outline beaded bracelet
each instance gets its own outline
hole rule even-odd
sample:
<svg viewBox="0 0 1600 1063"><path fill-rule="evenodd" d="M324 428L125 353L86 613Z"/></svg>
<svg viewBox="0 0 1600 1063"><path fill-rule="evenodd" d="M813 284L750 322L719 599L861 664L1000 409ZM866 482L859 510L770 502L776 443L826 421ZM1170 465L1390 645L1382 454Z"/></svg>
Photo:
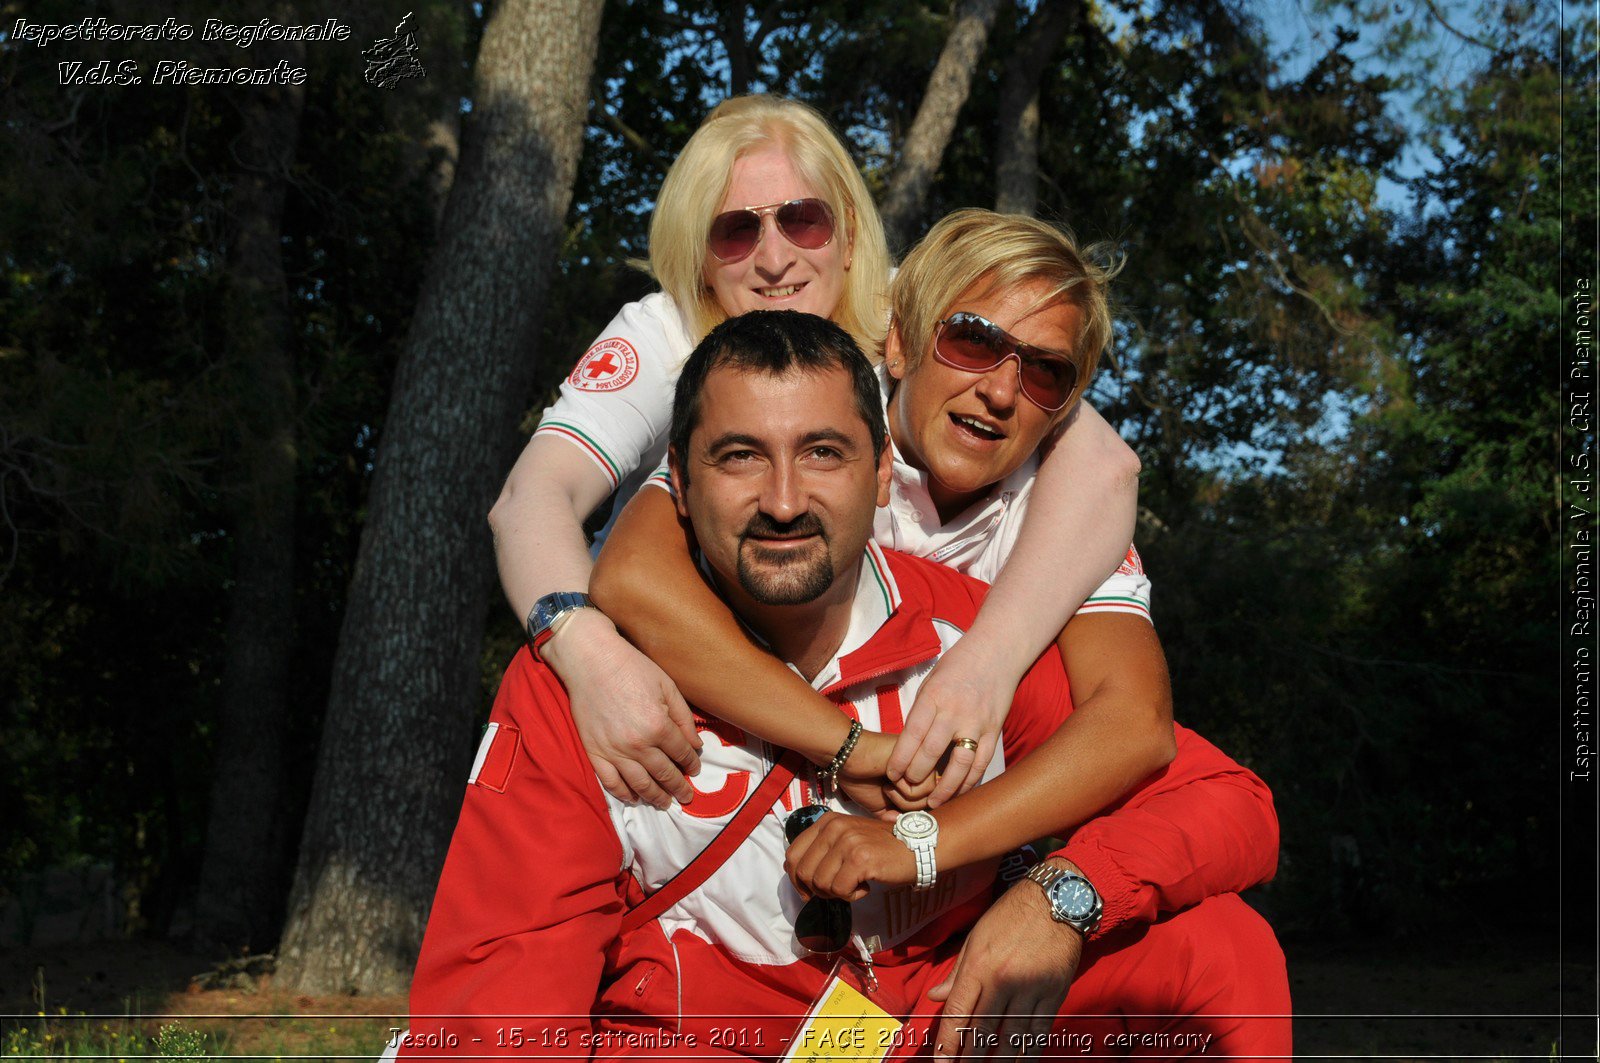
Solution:
<svg viewBox="0 0 1600 1063"><path fill-rule="evenodd" d="M837 775L853 751L863 730L862 724L857 720L851 720L849 733L836 754L827 766L816 771L819 788L830 797L837 782Z"/></svg>

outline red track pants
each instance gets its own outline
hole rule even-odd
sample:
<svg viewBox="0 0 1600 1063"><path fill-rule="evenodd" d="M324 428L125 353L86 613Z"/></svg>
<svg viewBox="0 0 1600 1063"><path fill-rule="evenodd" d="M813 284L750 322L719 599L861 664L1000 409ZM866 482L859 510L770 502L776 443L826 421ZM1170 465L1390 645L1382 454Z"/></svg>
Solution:
<svg viewBox="0 0 1600 1063"><path fill-rule="evenodd" d="M1042 1058L1183 1057L1223 1060L1287 1059L1291 1054L1291 1010L1284 956L1269 925L1236 895L1227 893L1147 925L1129 925L1089 945L1048 1043L1029 1050ZM955 940L937 962L877 968L882 1001L918 1001L890 1059L931 1059L941 1004L927 999L927 991L943 982L956 964L960 942ZM611 1038L599 1058L641 1056L712 1059L774 1058L786 1046L796 1024L794 1018L755 1019L744 1005L736 1034L753 1047L753 1052L721 1051L702 1032L698 1040L630 1048ZM727 972L696 971L691 963L683 972L684 980L721 982L721 987L685 986L685 997L711 988L711 999L730 1000L744 994L726 982ZM601 1030L649 1030L654 1024L601 1019ZM683 1001L687 1013L702 1012L704 999ZM991 1051L996 1057L1015 1055L1016 1048L1003 1045ZM703 1020L685 1019L678 1029L703 1027ZM983 1058L990 1053L973 1050L963 1058Z"/></svg>

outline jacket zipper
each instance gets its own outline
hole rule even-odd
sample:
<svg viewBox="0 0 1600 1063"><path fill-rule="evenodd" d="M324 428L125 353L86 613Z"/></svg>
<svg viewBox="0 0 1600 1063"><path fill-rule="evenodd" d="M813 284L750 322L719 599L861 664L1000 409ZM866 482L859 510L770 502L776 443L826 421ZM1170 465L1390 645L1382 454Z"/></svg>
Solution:
<svg viewBox="0 0 1600 1063"><path fill-rule="evenodd" d="M942 648L922 656L906 657L875 669L840 681L820 691L823 696L828 697L844 689L870 681L896 671L905 669L934 660L940 656Z"/></svg>

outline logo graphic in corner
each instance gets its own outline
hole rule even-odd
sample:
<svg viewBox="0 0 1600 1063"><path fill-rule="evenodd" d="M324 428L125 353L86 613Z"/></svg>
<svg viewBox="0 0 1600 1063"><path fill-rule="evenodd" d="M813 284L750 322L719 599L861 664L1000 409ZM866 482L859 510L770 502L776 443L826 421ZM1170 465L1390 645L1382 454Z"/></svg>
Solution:
<svg viewBox="0 0 1600 1063"><path fill-rule="evenodd" d="M620 337L612 337L601 340L586 352L568 378L568 383L581 390L603 392L618 390L632 382L638 371L638 357L632 345Z"/></svg>
<svg viewBox="0 0 1600 1063"><path fill-rule="evenodd" d="M1144 575L1142 560L1136 549L1131 544L1122 565L1116 570L1117 574L1134 575Z"/></svg>

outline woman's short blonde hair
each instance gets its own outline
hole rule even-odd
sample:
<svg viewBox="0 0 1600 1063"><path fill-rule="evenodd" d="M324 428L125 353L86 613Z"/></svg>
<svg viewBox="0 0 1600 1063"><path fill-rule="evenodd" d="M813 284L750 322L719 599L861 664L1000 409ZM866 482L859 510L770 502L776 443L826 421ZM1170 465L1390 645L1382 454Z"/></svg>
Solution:
<svg viewBox="0 0 1600 1063"><path fill-rule="evenodd" d="M887 324L886 301L890 261L881 221L857 167L825 119L806 104L775 95L752 95L729 98L715 107L692 136L669 171L659 193L649 233L650 268L659 284L676 302L697 342L728 316L707 286L704 275L710 226L729 187L733 165L740 156L773 146L785 151L798 172L832 208L840 228L835 238L849 240L851 249L842 299L831 318L850 333L864 351L879 352Z"/></svg>
<svg viewBox="0 0 1600 1063"><path fill-rule="evenodd" d="M938 222L904 259L891 290L892 320L909 370L914 370L931 349L937 325L959 298L969 293L979 298L990 293L1028 283L1042 283L1044 291L1034 308L1061 302L1077 307L1083 327L1071 353L1080 371L1075 401L1087 387L1112 331L1108 287L1121 265L1105 244L1081 248L1071 233L1029 216L1002 214L976 208L956 211Z"/></svg>

